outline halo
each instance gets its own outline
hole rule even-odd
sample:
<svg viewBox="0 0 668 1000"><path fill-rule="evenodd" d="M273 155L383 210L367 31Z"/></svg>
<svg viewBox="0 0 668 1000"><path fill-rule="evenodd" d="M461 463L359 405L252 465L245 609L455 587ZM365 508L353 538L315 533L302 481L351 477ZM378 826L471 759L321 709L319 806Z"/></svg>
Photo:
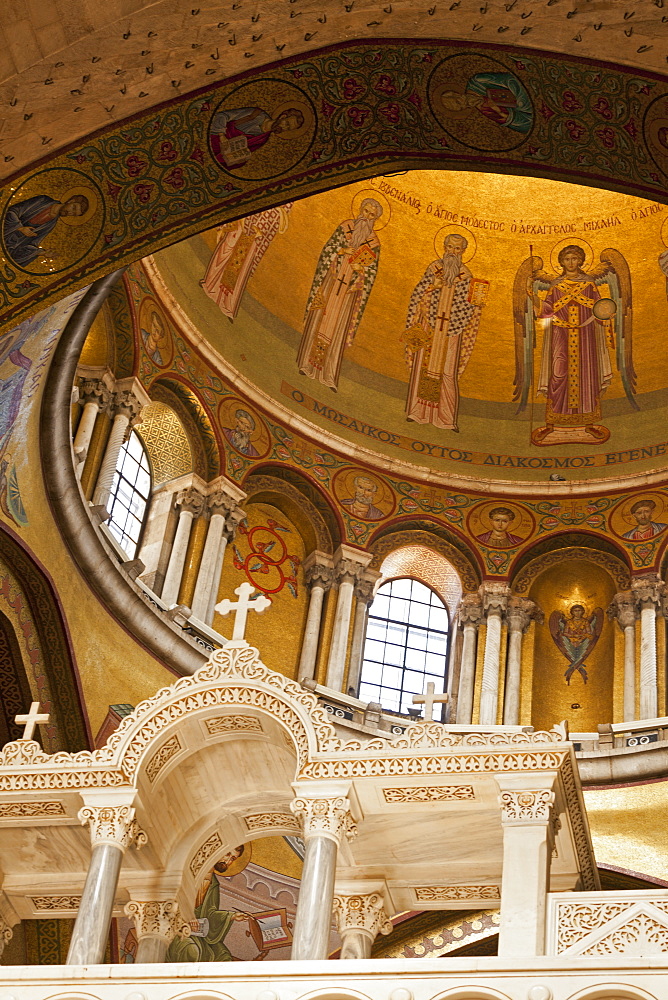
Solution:
<svg viewBox="0 0 668 1000"><path fill-rule="evenodd" d="M285 102L271 111L271 117L274 121L280 114L289 109L297 109L302 113L303 119L303 123L299 128L291 130L285 134L278 132L272 133L275 138L280 139L295 139L299 137L307 131L312 126L314 119L313 109L307 102L297 99L297 100Z"/></svg>
<svg viewBox="0 0 668 1000"><path fill-rule="evenodd" d="M446 81L433 88L431 99L433 104L438 112L438 114L447 119L456 120L463 120L469 118L474 114L476 110L475 106L471 105L459 110L454 110L446 108L441 104L441 99L444 93L448 92L457 94L463 96L467 93L466 86L466 81L463 86L458 88L456 84Z"/></svg>
<svg viewBox="0 0 668 1000"><path fill-rule="evenodd" d="M85 186L78 186L67 190L60 198L63 204L71 198L77 195L82 195L86 197L88 201L88 209L82 216L59 216L59 220L71 227L76 227L84 224L89 221L97 209L97 196L95 192L92 188Z"/></svg>
<svg viewBox="0 0 668 1000"><path fill-rule="evenodd" d="M582 271L587 272L591 269L594 258L594 252L592 246L587 241L580 237L569 237L560 241L554 245L550 253L550 262L552 270L555 274L561 273L561 266L558 260L558 256L562 249L570 245L579 246L585 253L585 260L582 266Z"/></svg>
<svg viewBox="0 0 668 1000"><path fill-rule="evenodd" d="M220 877L227 878L232 877L242 871L250 862L252 854L252 842L243 843L243 850L240 856L229 865L224 872L215 872ZM216 865L212 866L215 870Z"/></svg>
<svg viewBox="0 0 668 1000"><path fill-rule="evenodd" d="M383 214L374 223L374 231L378 231L385 227L390 220L392 212L392 208L386 196L374 189L364 189L355 194L352 200L351 205L352 218L356 219L363 200L371 197L382 205L383 209Z"/></svg>
<svg viewBox="0 0 668 1000"><path fill-rule="evenodd" d="M663 220L663 222L660 231L660 237L662 242L664 246L668 247L668 218Z"/></svg>
<svg viewBox="0 0 668 1000"><path fill-rule="evenodd" d="M473 233L465 227L457 225L449 224L442 227L436 233L434 237L434 249L437 257L441 258L443 254L443 245L445 238L449 235L463 235L468 241L468 245L462 256L462 262L466 263L474 257L477 251L477 240Z"/></svg>
<svg viewBox="0 0 668 1000"><path fill-rule="evenodd" d="M621 520L630 526L635 528L636 522L631 512L631 507L642 500L653 500L656 506L653 516L660 516L666 511L666 498L662 494L654 492L649 492L631 497L617 508Z"/></svg>

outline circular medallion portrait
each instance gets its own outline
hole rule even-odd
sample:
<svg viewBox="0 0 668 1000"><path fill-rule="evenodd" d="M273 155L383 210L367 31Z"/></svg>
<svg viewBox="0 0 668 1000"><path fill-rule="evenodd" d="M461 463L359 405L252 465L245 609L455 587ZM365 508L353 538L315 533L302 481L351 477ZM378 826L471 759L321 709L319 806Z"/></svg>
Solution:
<svg viewBox="0 0 668 1000"><path fill-rule="evenodd" d="M643 131L648 150L655 164L663 173L668 175L668 94L657 98L650 104L645 113L643 125Z"/></svg>
<svg viewBox="0 0 668 1000"><path fill-rule="evenodd" d="M469 533L477 542L490 548L501 549L511 549L523 544L533 533L535 525L533 517L524 508L512 503L485 502L474 507L469 514L467 521Z"/></svg>
<svg viewBox="0 0 668 1000"><path fill-rule="evenodd" d="M622 501L612 512L610 516L610 526L616 535L624 540L632 542L647 541L664 532L668 525L668 498L658 492L640 494Z"/></svg>
<svg viewBox="0 0 668 1000"><path fill-rule="evenodd" d="M105 219L104 200L98 185L86 175L77 170L53 168L43 170L27 179L13 194L3 213L1 226L3 251L8 261L28 274L37 275L55 274L76 264L90 252L100 237Z"/></svg>
<svg viewBox="0 0 668 1000"><path fill-rule="evenodd" d="M174 344L171 330L162 310L156 301L150 298L146 298L142 301L139 311L139 320L140 334L144 351L147 357L160 369L165 369L170 366L174 355Z"/></svg>
<svg viewBox="0 0 668 1000"><path fill-rule="evenodd" d="M533 105L524 86L516 75L508 70L503 64L487 56L473 53L461 53L446 58L432 71L428 86L428 96L432 113L447 134L469 148L481 151L504 151L516 148L526 140L534 124Z"/></svg>
<svg viewBox="0 0 668 1000"><path fill-rule="evenodd" d="M379 521L391 515L395 507L394 495L388 485L376 476L360 468L348 468L338 472L333 481L333 492L339 504L350 516L363 521Z"/></svg>
<svg viewBox="0 0 668 1000"><path fill-rule="evenodd" d="M218 416L221 430L224 437L230 446L240 454L250 458L263 458L269 453L271 442L270 434L264 422L258 415L245 401L235 397L228 397L221 402L218 409Z"/></svg>
<svg viewBox="0 0 668 1000"><path fill-rule="evenodd" d="M276 177L293 168L307 153L315 136L316 114L310 100L299 88L287 82L271 79L260 79L242 85L231 92L216 108L209 124L209 143L212 155L218 164L233 176L244 179L265 180Z"/></svg>

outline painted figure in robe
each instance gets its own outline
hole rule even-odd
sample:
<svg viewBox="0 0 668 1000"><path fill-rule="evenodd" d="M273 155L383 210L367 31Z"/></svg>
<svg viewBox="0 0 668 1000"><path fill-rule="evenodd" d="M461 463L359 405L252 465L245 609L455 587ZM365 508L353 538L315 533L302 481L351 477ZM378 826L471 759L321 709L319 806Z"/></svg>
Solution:
<svg viewBox="0 0 668 1000"><path fill-rule="evenodd" d="M550 632L557 646L569 662L569 666L565 672L565 679L569 685L574 672L579 671L586 685L588 678L585 662L597 643L603 626L603 610L597 607L588 617L583 606L575 603L569 610L568 617L557 610L553 611L549 620Z"/></svg>
<svg viewBox="0 0 668 1000"><path fill-rule="evenodd" d="M445 91L439 100L446 111L458 113L475 110L496 124L526 136L533 124L533 108L527 92L522 84L513 74L498 72L484 72L473 75L468 81L464 93Z"/></svg>
<svg viewBox="0 0 668 1000"><path fill-rule="evenodd" d="M460 233L451 233L445 238L442 258L431 262L411 295L403 338L406 360L411 370L406 410L408 420L458 432L459 380L465 369L476 341L482 310L486 301L489 285L488 280L475 278L461 259L469 241Z"/></svg>
<svg viewBox="0 0 668 1000"><path fill-rule="evenodd" d="M229 169L243 167L256 151L270 141L273 135L289 133L300 129L304 123L304 114L297 108L288 108L278 114L275 118L266 110L256 107L246 107L217 112L213 117L210 129L210 138L212 150L217 161L223 166Z"/></svg>
<svg viewBox="0 0 668 1000"><path fill-rule="evenodd" d="M526 407L533 382L533 352L536 328L541 322L544 334L537 392L546 397L545 425L532 432L531 441L537 445L577 442L604 443L609 437L609 430L597 422L601 420L601 398L612 380L611 348L614 352L628 401L637 410L631 342L631 280L628 265L622 254L613 249L605 249L600 256L601 264L588 274L583 269L587 252L577 244L562 247L558 255L561 274L551 275L542 270L542 260L532 254L519 268L514 285L514 303L516 346L515 400L519 401L518 413Z"/></svg>
<svg viewBox="0 0 668 1000"><path fill-rule="evenodd" d="M236 317L242 297L248 282L253 275L272 241L278 234L286 231L292 202L282 206L263 211L219 227L218 232L218 242L209 262L205 276L201 283L203 290L231 321Z"/></svg>
<svg viewBox="0 0 668 1000"><path fill-rule="evenodd" d="M337 227L320 254L306 309L304 330L297 358L298 369L301 373L333 389L337 389L344 348L352 344L376 278L380 253L380 242L374 230L374 223L382 216L383 208L374 198L363 198L357 219L347 219Z"/></svg>
<svg viewBox="0 0 668 1000"><path fill-rule="evenodd" d="M27 266L44 252L41 243L55 228L59 220L64 217L85 215L89 208L89 201L85 195L79 194L71 197L63 203L46 195L38 195L27 199L9 207L5 215L3 226L3 238L6 249L12 261L20 267Z"/></svg>
<svg viewBox="0 0 668 1000"><path fill-rule="evenodd" d="M650 498L641 498L630 507L630 514L636 519L636 526L623 534L623 538L632 541L638 541L650 539L661 533L667 527L666 523L652 520L656 509L656 502Z"/></svg>

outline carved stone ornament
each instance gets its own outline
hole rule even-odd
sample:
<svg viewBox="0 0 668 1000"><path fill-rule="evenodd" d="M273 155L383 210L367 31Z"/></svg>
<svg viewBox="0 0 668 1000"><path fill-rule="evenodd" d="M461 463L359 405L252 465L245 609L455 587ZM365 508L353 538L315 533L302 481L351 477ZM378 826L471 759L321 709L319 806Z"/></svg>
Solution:
<svg viewBox="0 0 668 1000"><path fill-rule="evenodd" d="M544 618L543 613L533 601L514 596L509 599L507 612L508 626L510 631L518 631L525 632L533 620L542 622Z"/></svg>
<svg viewBox="0 0 668 1000"><path fill-rule="evenodd" d="M243 522L246 518L246 513L238 504L236 500L223 491L217 491L209 496L206 501L207 510L210 515L220 515L224 517L224 533L228 541L232 541L236 534L239 524Z"/></svg>
<svg viewBox="0 0 668 1000"><path fill-rule="evenodd" d="M577 901L565 903L559 902L555 909L557 933L556 954L577 957L603 957L625 955L645 958L668 953L668 901L662 897L638 899L616 900L611 901L595 900L591 902Z"/></svg>
<svg viewBox="0 0 668 1000"><path fill-rule="evenodd" d="M416 887L414 891L416 902L444 902L448 901L493 900L501 899L498 885L492 884L474 884L472 885L433 886Z"/></svg>
<svg viewBox="0 0 668 1000"><path fill-rule="evenodd" d="M493 615L497 615L501 616L505 615L507 609L510 592L509 588L505 584L493 582L488 582L481 585L479 592L482 600L483 609L486 616Z"/></svg>
<svg viewBox="0 0 668 1000"><path fill-rule="evenodd" d="M356 583L354 593L357 600L366 604L370 604L373 599L373 591L375 586L376 580L362 578Z"/></svg>
<svg viewBox="0 0 668 1000"><path fill-rule="evenodd" d="M631 580L631 590L636 597L642 609L653 605L658 608L665 589L664 583L654 574L647 574L646 576L638 577Z"/></svg>
<svg viewBox="0 0 668 1000"><path fill-rule="evenodd" d="M311 798L299 797L294 799L290 804L291 810L301 823L304 837L322 836L333 840L339 845L344 836L349 841L353 839L357 832L357 828L350 811L350 802L344 795L330 798Z"/></svg>
<svg viewBox="0 0 668 1000"><path fill-rule="evenodd" d="M192 487L190 487L181 491L177 494L175 503L178 509L188 511L192 513L194 517L199 517L204 511L206 502L204 497L199 491Z"/></svg>
<svg viewBox="0 0 668 1000"><path fill-rule="evenodd" d="M135 394L129 390L114 391L111 409L114 415L119 414L125 415L128 419L130 425L137 423L140 416L143 404Z"/></svg>
<svg viewBox="0 0 668 1000"><path fill-rule="evenodd" d="M13 936L13 930L2 916L0 914L0 955Z"/></svg>
<svg viewBox="0 0 668 1000"><path fill-rule="evenodd" d="M366 932L373 940L379 934L387 935L392 931L393 925L385 909L385 901L383 895L377 892L354 894L338 894L334 896L333 905L333 915L341 937L348 931L353 930Z"/></svg>
<svg viewBox="0 0 668 1000"><path fill-rule="evenodd" d="M633 627L638 617L638 603L636 598L636 594L632 591L621 591L614 595L611 603L607 609L607 614L610 619L616 619L619 626L622 631L628 627Z"/></svg>
<svg viewBox="0 0 668 1000"><path fill-rule="evenodd" d="M476 627L480 624L483 616L481 600L477 594L466 594L462 599L457 613L458 619L462 626L472 625Z"/></svg>
<svg viewBox="0 0 668 1000"><path fill-rule="evenodd" d="M502 823L507 824L516 824L523 825L527 824L548 823L552 820L552 812L556 794L551 790L542 789L538 790L502 791L498 799L502 810Z"/></svg>
<svg viewBox="0 0 668 1000"><path fill-rule="evenodd" d="M190 937L191 929L188 923L180 919L178 902L172 900L164 901L136 901L132 900L125 905L124 910L127 917L133 918L138 941L147 936L158 937L170 943L175 936Z"/></svg>
<svg viewBox="0 0 668 1000"><path fill-rule="evenodd" d="M82 405L91 402L96 403L99 411L104 412L108 409L113 395L103 380L99 379L85 379L79 387L79 400Z"/></svg>
<svg viewBox="0 0 668 1000"><path fill-rule="evenodd" d="M148 842L146 835L139 827L135 819L135 808L127 805L115 806L84 806L78 813L79 822L90 827L91 841L93 847L102 844L114 845L124 851L133 843L139 848Z"/></svg>
<svg viewBox="0 0 668 1000"><path fill-rule="evenodd" d="M350 582L356 585L360 582L365 571L365 565L352 559L342 558L336 562L333 570L335 583L339 585L345 582Z"/></svg>
<svg viewBox="0 0 668 1000"><path fill-rule="evenodd" d="M333 566L315 561L308 566L304 567L304 578L308 587L321 586L326 592L330 589L332 585L334 574Z"/></svg>

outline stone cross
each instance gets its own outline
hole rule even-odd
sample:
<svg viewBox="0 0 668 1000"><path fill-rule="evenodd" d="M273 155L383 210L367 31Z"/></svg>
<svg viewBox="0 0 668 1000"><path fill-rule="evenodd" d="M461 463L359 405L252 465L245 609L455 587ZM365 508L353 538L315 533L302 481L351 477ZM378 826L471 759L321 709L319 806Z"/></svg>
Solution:
<svg viewBox="0 0 668 1000"><path fill-rule="evenodd" d="M16 724L24 724L25 728L22 738L24 740L32 740L36 724L40 723L48 723L50 717L49 714L39 714L40 702L32 702L29 712L25 715L17 715L14 720Z"/></svg>
<svg viewBox="0 0 668 1000"><path fill-rule="evenodd" d="M256 589L248 582L244 581L233 592L239 596L238 602L233 602L226 598L216 605L215 610L223 616L233 611L236 612L235 617L232 640L245 640L245 631L248 611L252 610L261 613L273 603L263 594L251 600L250 595Z"/></svg>
<svg viewBox="0 0 668 1000"><path fill-rule="evenodd" d="M433 682L428 682L426 686L426 692L422 695L415 695L412 700L414 704L424 704L424 721L433 721L433 706L437 703L446 703L449 699L449 695L445 693L439 695L435 695L435 686Z"/></svg>

